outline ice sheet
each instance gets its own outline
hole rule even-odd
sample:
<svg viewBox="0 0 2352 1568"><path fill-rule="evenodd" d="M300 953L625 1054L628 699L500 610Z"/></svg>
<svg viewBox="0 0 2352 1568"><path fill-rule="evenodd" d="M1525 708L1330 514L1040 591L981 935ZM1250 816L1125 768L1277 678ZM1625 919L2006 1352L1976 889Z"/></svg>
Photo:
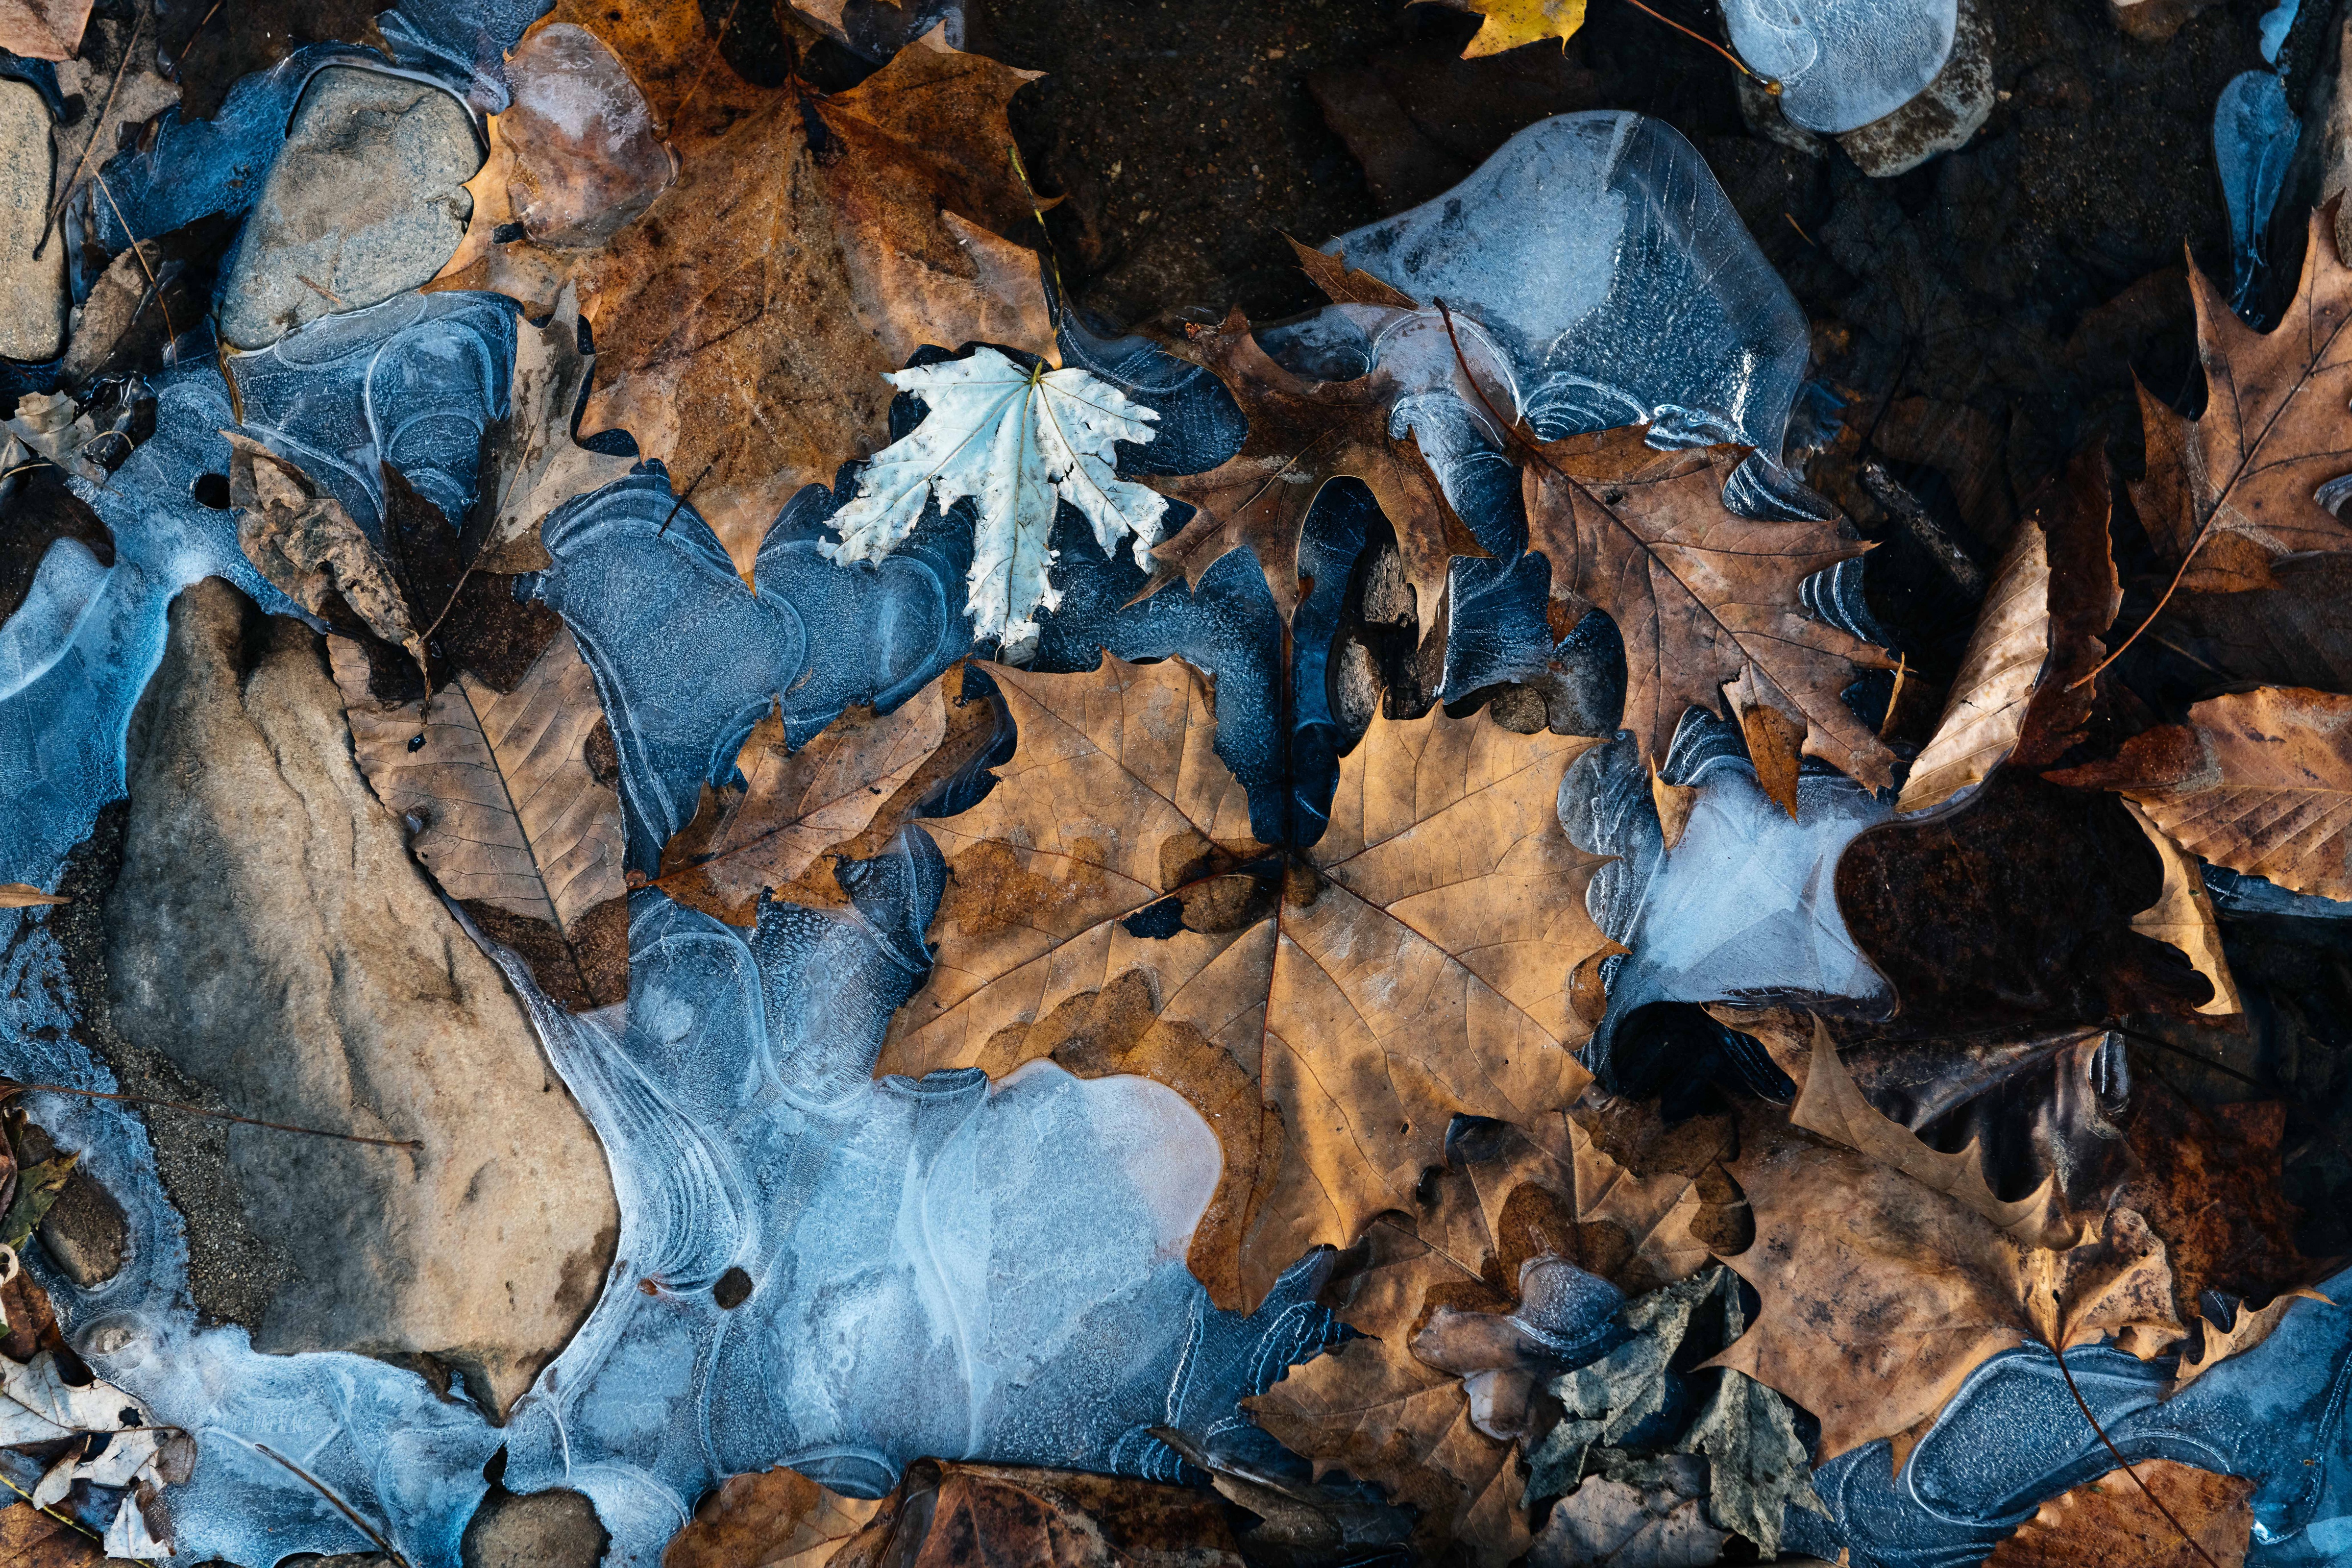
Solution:
<svg viewBox="0 0 2352 1568"><path fill-rule="evenodd" d="M1926 87L1942 68L1952 48L1958 16L1957 0L1725 0L1724 15L1734 47L1752 70L1782 85L1781 109L1790 121L1811 130L1832 133L1855 129L1891 113Z"/></svg>

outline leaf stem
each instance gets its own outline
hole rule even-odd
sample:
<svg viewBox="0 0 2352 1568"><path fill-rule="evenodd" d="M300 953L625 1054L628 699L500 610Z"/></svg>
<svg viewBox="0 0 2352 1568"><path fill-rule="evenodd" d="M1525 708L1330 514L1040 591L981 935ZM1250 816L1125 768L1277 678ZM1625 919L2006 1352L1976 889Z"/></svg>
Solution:
<svg viewBox="0 0 2352 1568"><path fill-rule="evenodd" d="M2164 593L2154 607L2131 634L2092 669L2068 685L2064 690L2071 691L2091 681L2117 659L2160 616L2179 587L2190 564L2213 531L2213 520L2210 516L2187 552ZM2221 510L2217 507L2213 516L2218 518Z"/></svg>
<svg viewBox="0 0 2352 1568"><path fill-rule="evenodd" d="M71 1516L59 1512L53 1507L44 1507L33 1502L32 1494L25 1491L4 1474L0 1474L0 1482L47 1517L84 1534L93 1541L103 1541L100 1534Z"/></svg>
<svg viewBox="0 0 2352 1568"><path fill-rule="evenodd" d="M331 1489L265 1444L256 1443L254 1447L257 1451L278 1463L319 1492L399 1568L410 1568L408 1562L385 1537Z"/></svg>
<svg viewBox="0 0 2352 1568"><path fill-rule="evenodd" d="M1626 0L1630 5L1664 25L1692 38L1719 54L1742 73L1760 83L1767 93L1776 98L1782 94L1783 87L1780 80L1763 77L1749 68L1734 54L1694 30L1662 15L1639 0Z"/></svg>
<svg viewBox="0 0 2352 1568"><path fill-rule="evenodd" d="M2133 1466L2122 1455L2091 1411L2080 1392L2064 1360L2063 1351L2053 1346L2053 1350L2064 1380L2078 1406L2117 1465L2131 1478L2149 1501L2198 1556L2210 1568L2220 1568L2220 1564L2156 1495Z"/></svg>

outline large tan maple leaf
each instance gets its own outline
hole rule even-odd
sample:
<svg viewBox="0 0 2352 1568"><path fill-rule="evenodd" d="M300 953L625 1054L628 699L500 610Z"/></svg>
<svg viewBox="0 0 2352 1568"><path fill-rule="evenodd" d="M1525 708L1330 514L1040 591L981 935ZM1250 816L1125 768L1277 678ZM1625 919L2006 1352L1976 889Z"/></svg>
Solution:
<svg viewBox="0 0 2352 1568"><path fill-rule="evenodd" d="M1222 1306L1254 1307L1283 1268L1316 1244L1347 1245L1381 1212L1409 1207L1423 1171L1444 1161L1446 1129L1457 1112L1523 1122L1571 1102L1590 1077L1569 1053L1591 1030L1570 1009L1569 972L1603 941L1582 900L1596 858L1571 847L1556 816L1560 780L1589 739L1510 733L1483 717L1376 722L1343 765L1326 837L1312 847L1285 850L1252 841L1245 793L1216 755L1213 695L1206 679L1177 660L1139 667L1109 657L1091 674L995 673L1018 728L1018 747L986 800L962 815L926 824L950 862L952 881L930 931L939 953L929 983L898 1013L877 1070L909 1074L978 1065L995 1074L1048 1054L1078 1070L1146 1072L1183 1091L1220 1134L1224 1176L1192 1248L1192 1267Z"/></svg>
<svg viewBox="0 0 2352 1568"><path fill-rule="evenodd" d="M541 309L571 278L596 341L595 386L580 428L625 428L646 456L663 459L743 569L783 501L806 482L831 483L839 464L885 445L890 389L881 378L922 346L992 341L1050 356L1055 340L1035 254L1003 237L1035 210L1011 163L1008 100L1036 74L951 48L935 29L853 89L828 95L795 80L770 89L744 82L727 66L695 0L617 7L563 0L516 50L519 60L551 28L583 30L618 60L604 75L618 97L635 90L676 160L677 177L658 191L638 178L642 214L585 249L512 237L534 199L566 212L620 198L628 171L592 149L554 145L562 128L515 109L491 121L491 158L470 184L477 205L464 244L436 286L494 289ZM565 173L560 204L535 168Z"/></svg>
<svg viewBox="0 0 2352 1568"><path fill-rule="evenodd" d="M1802 748L1875 789L1891 784L1894 755L1841 696L1862 668L1892 668L1885 652L1805 614L1798 605L1800 584L1811 574L1869 548L1842 540L1830 522L1755 521L1731 512L1721 503L1721 484L1744 453L1735 446L1663 451L1646 446L1641 426L1564 437L1538 447L1523 470L1531 547L1550 561L1556 621L1563 632L1587 606L1608 613L1622 637L1628 670L1623 720L1653 762L1661 762L1686 707L1718 711L1721 689L1737 681L1802 730Z"/></svg>

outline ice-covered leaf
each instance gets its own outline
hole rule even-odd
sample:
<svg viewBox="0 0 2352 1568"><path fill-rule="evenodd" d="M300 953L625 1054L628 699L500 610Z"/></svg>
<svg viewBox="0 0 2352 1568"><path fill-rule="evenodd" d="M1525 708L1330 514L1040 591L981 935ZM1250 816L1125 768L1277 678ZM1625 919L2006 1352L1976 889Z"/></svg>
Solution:
<svg viewBox="0 0 2352 1568"><path fill-rule="evenodd" d="M94 483L103 482L108 471L84 450L100 436L90 415L79 410L73 398L64 394L26 393L19 397L15 414L0 425L6 439L0 439L0 472L15 471L29 460L42 460Z"/></svg>
<svg viewBox="0 0 2352 1568"><path fill-rule="evenodd" d="M2242 1568L2252 1537L2254 1480L2200 1469L2174 1460L2153 1458L2091 1479L2045 1502L1986 1559L1985 1568L2099 1568L2129 1563L2136 1568Z"/></svg>
<svg viewBox="0 0 2352 1568"><path fill-rule="evenodd" d="M1694 1312L1706 1299L1723 1290L1724 1272L1716 1268L1663 1287L1633 1301L1624 1310L1623 1321L1632 1337L1601 1359L1560 1374L1550 1385L1565 1414L1529 1454L1527 1500L1575 1491L1589 1451L1602 1445L1613 1447L1666 1406L1668 1366L1689 1331Z"/></svg>
<svg viewBox="0 0 2352 1568"><path fill-rule="evenodd" d="M1842 541L1831 521L1760 521L1726 509L1721 489L1740 454L1732 447L1660 451L1646 445L1643 427L1627 427L1548 443L1523 470L1532 547L1550 559L1553 605L1569 616L1595 606L1611 616L1624 641L1627 678L1623 721L1650 761L1663 761L1686 707L1717 711L1720 688L1752 670L1765 697L1804 730L1803 750L1875 789L1892 783L1894 754L1843 702L1842 693L1864 668L1891 668L1884 652L1798 608L1802 580L1868 547Z"/></svg>
<svg viewBox="0 0 2352 1568"><path fill-rule="evenodd" d="M1569 1007L1569 971L1601 941L1581 901L1595 860L1571 847L1557 818L1560 779L1588 739L1507 732L1484 716L1375 721L1341 769L1328 828L1312 847L1285 850L1252 840L1247 796L1217 754L1209 683L1177 659L1141 667L1111 658L1084 675L997 672L1019 739L992 791L974 808L928 825L955 872L931 935L940 951L933 978L896 1019L884 1068L910 1073L972 1065L1001 1073L1031 1058L1063 1052L1087 999L1129 984L1113 1027L1097 1024L1099 1071L1146 1071L1181 1088L1219 1127L1226 1164L1217 1206L1193 1240L1192 1264L1221 1303L1254 1303L1289 1260L1318 1243L1346 1245L1380 1212L1409 1206L1423 1170L1443 1161L1448 1121L1460 1113L1520 1121L1567 1106L1588 1079L1567 1052L1587 1031Z"/></svg>
<svg viewBox="0 0 2352 1568"><path fill-rule="evenodd" d="M1034 203L1010 166L1006 102L1035 75L952 48L936 28L851 89L824 94L798 80L760 88L735 75L694 0L659 0L630 7L563 0L540 29L579 28L615 55L677 161L677 176L601 243L576 250L500 236L534 205L550 163L526 100L492 122L493 161L478 181L470 231L436 287L492 289L545 309L570 278L598 349L594 389L581 425L583 435L618 426L679 477L741 571L784 502L807 483L830 483L840 462L886 445L888 389L880 380L923 347L992 342L1050 356L1055 339L1035 254L1000 236L1034 221ZM564 232L575 243L604 222L585 193L565 209ZM596 184L607 200L633 205L643 186L625 181ZM635 112L619 79L598 78L616 114Z"/></svg>
<svg viewBox="0 0 2352 1568"><path fill-rule="evenodd" d="M1699 1475L1704 1463L1669 1459L1620 1478L1601 1474L1591 1476L1554 1506L1542 1533L1533 1542L1526 1568L1698 1568L1717 1563L1728 1533L1708 1523Z"/></svg>
<svg viewBox="0 0 2352 1568"><path fill-rule="evenodd" d="M1127 540L1139 564L1147 562L1167 500L1150 489L1116 477L1116 442L1149 443L1158 415L1087 370L1021 365L983 345L968 357L893 373L886 379L925 402L929 413L912 433L877 454L861 475L857 493L830 520L841 541L824 552L836 563L879 560L906 539L935 500L942 512L965 496L976 500L978 518L966 596L976 638L1001 637L1009 647L1034 640L1034 612L1060 603L1048 574L1055 556L1048 542L1059 502L1066 501L1082 512L1107 555Z"/></svg>
<svg viewBox="0 0 2352 1568"><path fill-rule="evenodd" d="M100 1379L79 1384L67 1382L54 1352L44 1350L25 1364L0 1358L0 1448L51 1442L71 1435L117 1431L154 1426L142 1403Z"/></svg>
<svg viewBox="0 0 2352 1568"><path fill-rule="evenodd" d="M1071 1471L924 1460L914 1467L865 1531L844 1546L844 1560L864 1563L886 1557L897 1568L1244 1568L1223 1507L1213 1496L1194 1489Z"/></svg>
<svg viewBox="0 0 2352 1568"><path fill-rule="evenodd" d="M1979 784L2005 761L2030 767L2050 763L2081 737L2095 689L2074 684L2095 668L2107 651L2101 640L2122 601L2108 542L2109 479L2103 453L2094 449L2079 456L2031 516L2019 525L1986 595L1936 731L1913 764L1896 804L1903 814L1932 809Z"/></svg>
<svg viewBox="0 0 2352 1568"><path fill-rule="evenodd" d="M1385 368L1349 381L1311 381L1278 365L1257 342L1246 320L1237 310L1214 328L1192 327L1183 353L1216 374L1235 397L1249 423L1241 450L1205 473L1154 480L1159 489L1198 509L1190 523L1151 552L1164 583L1180 575L1192 586L1217 558L1236 548L1251 548L1284 618L1295 613L1301 596L1298 566L1301 528L1325 484L1335 478L1356 478L1369 488L1396 537L1424 632L1432 628L1453 556L1487 554L1456 513L1412 430L1392 422L1403 384Z"/></svg>
<svg viewBox="0 0 2352 1568"><path fill-rule="evenodd" d="M345 700L354 754L379 799L412 826L411 848L446 892L462 902L481 904L551 930L571 973L551 992L600 1005L618 999L623 964L615 961L625 918L619 900L625 891L620 803L610 783L597 778L589 752L603 716L590 671L567 629L549 643L512 690L501 692L468 670L425 700L386 710L370 698L365 658L343 638L331 643L331 658Z"/></svg>
<svg viewBox="0 0 2352 1568"><path fill-rule="evenodd" d="M1756 1246L1725 1260L1759 1292L1761 1310L1746 1334L1710 1363L1745 1373L1815 1415L1822 1425L1817 1458L1825 1460L1880 1436L1896 1437L1898 1467L1911 1433L1940 1410L1971 1371L1999 1351L2032 1341L2067 1350L2114 1334L2123 1348L2149 1358L2180 1338L2165 1247L2136 1210L2111 1208L2084 1242L2063 1251L2021 1243L1966 1205L1869 1157L1773 1128L1758 1117L1744 1127L1741 1157L1730 1167L1754 1210Z"/></svg>
<svg viewBox="0 0 2352 1568"><path fill-rule="evenodd" d="M238 513L237 541L247 560L274 585L314 616L320 613L330 594L336 595L379 638L407 648L422 671L426 661L423 642L411 624L409 605L389 562L341 504L299 468L247 436L224 431L232 447L229 500Z"/></svg>
<svg viewBox="0 0 2352 1568"><path fill-rule="evenodd" d="M579 352L576 291L567 283L543 327L519 322L509 416L492 429L483 456L478 569L508 574L542 569L551 560L538 539L538 527L555 506L629 473L633 459L590 450L571 439L571 419L591 375L594 357Z"/></svg>

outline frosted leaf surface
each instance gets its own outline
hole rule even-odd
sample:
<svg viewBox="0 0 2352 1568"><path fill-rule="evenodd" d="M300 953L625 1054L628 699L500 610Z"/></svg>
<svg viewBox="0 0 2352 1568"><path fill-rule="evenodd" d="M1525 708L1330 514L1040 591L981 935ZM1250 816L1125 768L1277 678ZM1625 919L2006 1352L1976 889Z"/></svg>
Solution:
<svg viewBox="0 0 2352 1568"><path fill-rule="evenodd" d="M1480 325L1507 359L1528 418L1542 438L1646 421L1661 426L1660 438L1739 441L1777 456L1810 351L1807 323L1791 295L1758 248L1696 148L1670 126L1632 112L1597 111L1558 116L1517 133L1465 180L1433 201L1330 241L1326 247L1424 303L1440 299Z"/></svg>
<svg viewBox="0 0 2352 1568"><path fill-rule="evenodd" d="M1781 109L1790 122L1828 134L1852 130L1890 114L1926 88L1942 68L1953 47L1958 14L1957 0L1725 0L1724 14L1735 49L1753 70L1782 84Z"/></svg>
<svg viewBox="0 0 2352 1568"><path fill-rule="evenodd" d="M2352 1556L2352 1436L2344 1414L2352 1394L2352 1308L2306 1300L2294 1302L2271 1337L2247 1353L2223 1361L2174 1397L2164 1397L2173 1376L2168 1359L2146 1363L2107 1345L2069 1352L2066 1365L2086 1403L2126 1461L2163 1458L2257 1481L2249 1568L2324 1568ZM1857 1568L1942 1568L1978 1562L2042 1500L2112 1470L2116 1460L2083 1415L2049 1352L2026 1346L1993 1356L1970 1375L1895 1476L1885 1439L1844 1454L1815 1471L1814 1484L1832 1518L1790 1506L1783 1518L1787 1547L1835 1562L1845 1550ZM2336 1302L2352 1300L2352 1271L2317 1287Z"/></svg>
<svg viewBox="0 0 2352 1568"><path fill-rule="evenodd" d="M554 1062L609 1148L623 1217L616 1270L592 1317L511 1415L506 1485L516 1491L567 1484L591 1495L621 1554L656 1552L707 1489L726 1474L786 1464L853 1496L879 1496L915 1457L978 1458L1174 1479L1178 1461L1147 1429L1169 1424L1205 1440L1283 1368L1328 1343L1332 1321L1311 1300L1328 1262L1318 1255L1293 1268L1253 1317L1217 1311L1184 1265L1185 1247L1219 1176L1221 1154L1212 1131L1175 1092L1135 1077L1081 1080L1042 1062L993 1083L977 1069L877 1081L870 1076L890 1016L929 973L924 932L946 873L928 837L906 833L882 856L842 869L850 911L765 903L748 934L644 890L631 898L631 995L625 1009L576 1017L540 998L521 966L507 962ZM730 1268L749 1277L750 1295L722 1309L712 1289Z"/></svg>
<svg viewBox="0 0 2352 1568"><path fill-rule="evenodd" d="M1048 543L1059 501L1068 501L1087 519L1106 554L1126 538L1142 564L1167 504L1165 497L1113 473L1116 442L1148 443L1158 414L1083 368L1027 369L984 345L967 357L888 374L891 384L923 399L930 412L915 431L876 454L861 475L856 494L831 521L842 540L825 552L836 563L879 560L908 535L935 500L942 510L969 495L979 512L966 598L977 636L1019 646L1035 637L1033 611L1059 602L1048 574L1055 556Z"/></svg>
<svg viewBox="0 0 2352 1568"><path fill-rule="evenodd" d="M1765 795L1731 725L1695 710L1686 713L1661 772L1666 781L1699 791L1679 840L1667 851L1639 754L1626 739L1593 750L1572 764L1561 788L1561 817L1578 848L1622 857L1597 873L1588 893L1588 909L1605 933L1632 950L1605 967L1608 1013L1583 1054L1587 1064L1606 1084L1620 1071L1612 1052L1629 1015L1652 1003L1836 998L1874 1012L1893 1002L1890 987L1857 950L1837 907L1834 880L1838 859L1853 837L1891 816L1892 807L1841 774L1807 773L1799 778L1796 820Z"/></svg>

